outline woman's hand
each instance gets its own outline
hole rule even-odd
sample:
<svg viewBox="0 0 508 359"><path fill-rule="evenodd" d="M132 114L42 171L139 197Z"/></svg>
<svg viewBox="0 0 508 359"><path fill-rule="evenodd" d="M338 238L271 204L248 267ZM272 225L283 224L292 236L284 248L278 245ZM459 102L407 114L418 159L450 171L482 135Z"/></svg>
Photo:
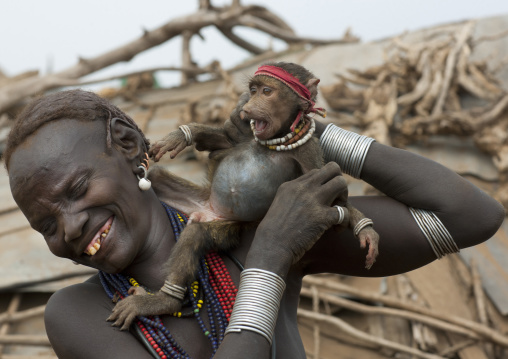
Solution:
<svg viewBox="0 0 508 359"><path fill-rule="evenodd" d="M258 227L255 237L247 258L246 267L254 267L268 270L285 277L290 266L298 261L314 244L326 230L337 223L339 219L339 213L332 204L337 203L344 205L347 199L347 184L338 165L334 163L329 163L322 168L313 170L294 180L281 185L270 208Z"/></svg>

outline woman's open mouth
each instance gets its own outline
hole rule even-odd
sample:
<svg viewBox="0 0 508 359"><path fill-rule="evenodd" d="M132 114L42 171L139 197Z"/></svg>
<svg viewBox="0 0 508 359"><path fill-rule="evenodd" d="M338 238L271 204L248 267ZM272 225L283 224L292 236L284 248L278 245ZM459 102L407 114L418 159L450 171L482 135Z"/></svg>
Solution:
<svg viewBox="0 0 508 359"><path fill-rule="evenodd" d="M90 256L94 256L100 249L102 244L107 237L111 227L114 218L112 215L107 221L99 230L96 234L92 240L85 249L84 254L86 254Z"/></svg>

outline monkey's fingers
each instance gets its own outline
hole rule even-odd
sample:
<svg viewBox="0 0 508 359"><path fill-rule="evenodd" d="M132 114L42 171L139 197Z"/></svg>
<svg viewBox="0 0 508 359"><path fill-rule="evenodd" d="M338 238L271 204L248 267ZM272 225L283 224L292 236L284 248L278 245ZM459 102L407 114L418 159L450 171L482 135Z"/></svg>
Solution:
<svg viewBox="0 0 508 359"><path fill-rule="evenodd" d="M162 141L158 141L151 146L148 152L149 157L153 158L155 162L156 162L161 158L164 153L160 154L161 148L162 148L164 144Z"/></svg>
<svg viewBox="0 0 508 359"><path fill-rule="evenodd" d="M369 250L366 259L366 269L370 269L375 262L379 253L378 250L378 243L377 239L373 240L369 240Z"/></svg>
<svg viewBox="0 0 508 359"><path fill-rule="evenodd" d="M187 144L183 142L180 142L170 153L170 157L173 159L184 149L187 147Z"/></svg>

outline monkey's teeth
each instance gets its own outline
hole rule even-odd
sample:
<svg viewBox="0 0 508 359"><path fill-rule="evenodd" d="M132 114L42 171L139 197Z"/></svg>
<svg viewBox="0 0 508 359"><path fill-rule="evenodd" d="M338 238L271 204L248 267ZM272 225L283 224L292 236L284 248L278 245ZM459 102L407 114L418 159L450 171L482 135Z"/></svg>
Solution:
<svg viewBox="0 0 508 359"><path fill-rule="evenodd" d="M95 255L97 253L97 249L94 248L96 247L90 247L88 250L88 254L91 256Z"/></svg>

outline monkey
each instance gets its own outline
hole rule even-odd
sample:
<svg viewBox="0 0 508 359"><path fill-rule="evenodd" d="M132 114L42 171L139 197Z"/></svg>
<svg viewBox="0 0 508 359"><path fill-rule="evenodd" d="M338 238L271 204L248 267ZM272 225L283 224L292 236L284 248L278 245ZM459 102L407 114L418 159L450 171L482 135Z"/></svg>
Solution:
<svg viewBox="0 0 508 359"><path fill-rule="evenodd" d="M325 116L324 110L314 107L320 80L302 66L293 63L277 62L261 66L249 82L249 91L241 95L237 106L221 128L192 123L170 133L150 147L149 154L157 162L167 151L172 159L185 148L193 143L197 150L212 151L209 157L208 185L199 186L158 167L150 170L149 175L155 192L163 202L189 215L187 226L182 232L164 268L167 278L163 288L153 296L138 287L131 289L131 296L117 303L112 315L107 319L124 330L128 329L136 315L172 314L181 308L181 296L185 286L193 280L200 258L210 250L227 251L237 246L242 229L261 221L272 202L278 188L282 183L292 180L313 169L323 167L324 161L318 139L313 136L315 122L308 114L312 112ZM363 227L357 235L362 247L369 245L365 268L371 268L378 254L379 236L370 223ZM353 229L366 216L345 201L344 217L341 226L348 226Z"/></svg>

